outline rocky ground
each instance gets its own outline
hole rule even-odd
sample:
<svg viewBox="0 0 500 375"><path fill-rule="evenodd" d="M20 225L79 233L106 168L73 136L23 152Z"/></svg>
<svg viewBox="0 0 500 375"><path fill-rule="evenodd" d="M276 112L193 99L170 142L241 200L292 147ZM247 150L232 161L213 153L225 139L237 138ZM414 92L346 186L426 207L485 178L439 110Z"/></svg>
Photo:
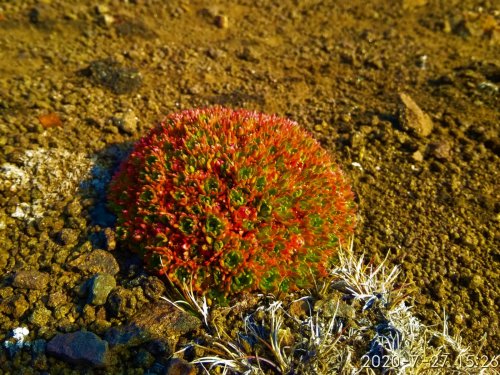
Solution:
<svg viewBox="0 0 500 375"><path fill-rule="evenodd" d="M105 189L117 164L124 158L132 143L170 111L219 104L256 110L291 117L313 133L335 156L352 181L359 205L359 219L354 250L378 261L387 257L389 264L401 266L406 281L413 284L414 313L426 324L439 324L444 310L449 316L449 330L489 360L499 353L499 263L500 37L500 9L491 1L386 0L360 1L162 1L158 0L100 1L0 1L0 287L0 373L69 372L75 366L142 373L190 373L185 361L169 359L172 352L195 340L203 324L158 298L165 293L164 281L144 271L140 259L115 242L114 219L106 210ZM29 350L17 348L22 340L31 344ZM193 360L198 353L188 351L183 358ZM142 336L147 325L148 337Z"/></svg>

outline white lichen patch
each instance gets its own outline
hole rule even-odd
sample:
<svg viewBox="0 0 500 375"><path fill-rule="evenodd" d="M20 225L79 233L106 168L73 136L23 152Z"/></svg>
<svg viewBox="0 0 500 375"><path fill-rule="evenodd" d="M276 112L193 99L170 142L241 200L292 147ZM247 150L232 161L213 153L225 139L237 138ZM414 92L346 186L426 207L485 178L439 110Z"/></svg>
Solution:
<svg viewBox="0 0 500 375"><path fill-rule="evenodd" d="M3 346L12 353L16 353L17 351L21 349L25 346L29 346L31 344L24 341L29 334L29 329L25 327L17 327L12 330L10 339L4 341Z"/></svg>
<svg viewBox="0 0 500 375"><path fill-rule="evenodd" d="M24 327L18 327L12 330L12 336L14 339L19 344L17 345L22 345L24 342L25 336L26 338L29 334L29 332L28 328Z"/></svg>
<svg viewBox="0 0 500 375"><path fill-rule="evenodd" d="M65 201L73 196L82 180L89 175L93 162L86 154L73 152L63 149L38 149L34 150L26 150L16 164L6 163L0 166L0 189L5 195L16 194L21 198L21 202L10 208L10 216L17 219L31 221L42 217L59 201Z"/></svg>
<svg viewBox="0 0 500 375"><path fill-rule="evenodd" d="M3 191L9 191L15 193L29 182L29 178L23 169L9 163L4 163L0 168L0 173L2 177L2 181L0 182L3 186Z"/></svg>

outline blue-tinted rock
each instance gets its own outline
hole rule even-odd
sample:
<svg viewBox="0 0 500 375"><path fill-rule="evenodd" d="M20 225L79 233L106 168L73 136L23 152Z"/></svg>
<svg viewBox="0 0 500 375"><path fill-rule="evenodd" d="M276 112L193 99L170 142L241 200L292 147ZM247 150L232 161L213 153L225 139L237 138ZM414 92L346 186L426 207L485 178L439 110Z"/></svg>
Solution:
<svg viewBox="0 0 500 375"><path fill-rule="evenodd" d="M89 365L95 367L104 367L107 363L109 354L108 349L108 343L100 338L92 332L78 331L73 333L61 334L56 335L47 345L47 353L72 364L83 365Z"/></svg>

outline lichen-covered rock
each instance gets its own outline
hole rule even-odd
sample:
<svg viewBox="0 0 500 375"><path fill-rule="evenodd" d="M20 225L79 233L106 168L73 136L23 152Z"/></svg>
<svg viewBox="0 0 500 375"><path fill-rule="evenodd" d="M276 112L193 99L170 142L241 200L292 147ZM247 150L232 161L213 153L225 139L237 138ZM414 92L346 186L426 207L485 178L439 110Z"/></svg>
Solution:
<svg viewBox="0 0 500 375"><path fill-rule="evenodd" d="M20 294L16 294L18 295L13 295L1 300L0 305L0 313L5 313L16 319L21 317L29 308L29 304L25 297Z"/></svg>
<svg viewBox="0 0 500 375"><path fill-rule="evenodd" d="M47 273L41 272L34 270L28 270L24 271L20 271L15 274L12 284L14 287L28 289L44 290L49 282L49 276Z"/></svg>
<svg viewBox="0 0 500 375"><path fill-rule="evenodd" d="M116 282L115 278L111 275L107 274L96 274L88 281L87 288L87 302L94 305L101 305L105 304L109 294L116 286Z"/></svg>
<svg viewBox="0 0 500 375"><path fill-rule="evenodd" d="M137 144L112 181L109 195L111 207L117 216L117 233L120 238L145 257L148 264L177 284L190 283L195 291L205 293L216 299L223 299L229 294L245 290L286 291L312 286L313 279L326 276L340 243L345 243L353 231L355 220L353 195L344 175L328 153L305 131L296 123L286 119L248 111L216 108L187 111L170 115Z"/></svg>
<svg viewBox="0 0 500 375"><path fill-rule="evenodd" d="M73 245L77 243L78 239L79 231L76 229L66 228L64 228L59 232L58 237L59 242L63 245Z"/></svg>
<svg viewBox="0 0 500 375"><path fill-rule="evenodd" d="M133 315L144 298L141 288L137 287L132 289L128 289L119 286L112 291L107 298L106 307L107 310L112 316L120 318L121 317L129 317Z"/></svg>
<svg viewBox="0 0 500 375"><path fill-rule="evenodd" d="M143 282L141 286L142 286L144 293L144 295L148 298L152 300L158 300L163 293L165 292L166 288L164 284L159 278L154 276L150 276Z"/></svg>
<svg viewBox="0 0 500 375"><path fill-rule="evenodd" d="M68 299L68 295L62 291L57 291L50 294L49 293L47 304L48 307L55 308L67 303Z"/></svg>
<svg viewBox="0 0 500 375"><path fill-rule="evenodd" d="M196 317L190 314L184 312L166 301L161 300L147 305L146 305L135 314L131 322L146 331L149 332L152 338L162 338L173 337L177 338L182 335L201 327L201 321Z"/></svg>
<svg viewBox="0 0 500 375"><path fill-rule="evenodd" d="M159 340L168 345L168 352L172 353L178 338L182 335L195 330L201 326L201 321L197 318L180 310L169 303L165 301L157 301L157 302L145 305L131 318L129 324L110 328L106 333L105 338L112 347L119 345L127 347L131 347L139 345L152 340Z"/></svg>
<svg viewBox="0 0 500 375"><path fill-rule="evenodd" d="M82 271L93 274L98 273L104 273L115 276L119 271L119 267L118 263L112 254L106 251L101 249L97 249L87 254L82 255L70 263L70 265L79 269Z"/></svg>
<svg viewBox="0 0 500 375"><path fill-rule="evenodd" d="M47 309L44 305L40 305L35 308L30 315L28 320L33 324L39 327L44 327L47 323L51 317L52 313L51 310Z"/></svg>
<svg viewBox="0 0 500 375"><path fill-rule="evenodd" d="M150 336L148 332L139 327L134 324L123 325L109 328L106 332L104 337L111 347L117 346L132 347L140 345L144 343L150 339Z"/></svg>

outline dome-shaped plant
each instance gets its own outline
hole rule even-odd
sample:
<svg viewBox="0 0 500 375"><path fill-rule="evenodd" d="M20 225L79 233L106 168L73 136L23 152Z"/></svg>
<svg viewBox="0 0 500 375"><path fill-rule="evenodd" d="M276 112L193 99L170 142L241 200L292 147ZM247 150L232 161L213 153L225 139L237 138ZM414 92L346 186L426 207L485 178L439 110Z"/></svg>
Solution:
<svg viewBox="0 0 500 375"><path fill-rule="evenodd" d="M138 141L128 159L124 161L111 183L109 197L111 207L117 216L117 234L133 249L144 255L148 264L177 284L191 283L194 290L218 299L231 293L245 290L288 291L311 286L314 278L326 276L339 246L352 234L355 222L355 207L351 190L338 166L313 138L296 123L286 119L254 112L216 107L208 109L192 110L170 115L145 137Z"/></svg>

